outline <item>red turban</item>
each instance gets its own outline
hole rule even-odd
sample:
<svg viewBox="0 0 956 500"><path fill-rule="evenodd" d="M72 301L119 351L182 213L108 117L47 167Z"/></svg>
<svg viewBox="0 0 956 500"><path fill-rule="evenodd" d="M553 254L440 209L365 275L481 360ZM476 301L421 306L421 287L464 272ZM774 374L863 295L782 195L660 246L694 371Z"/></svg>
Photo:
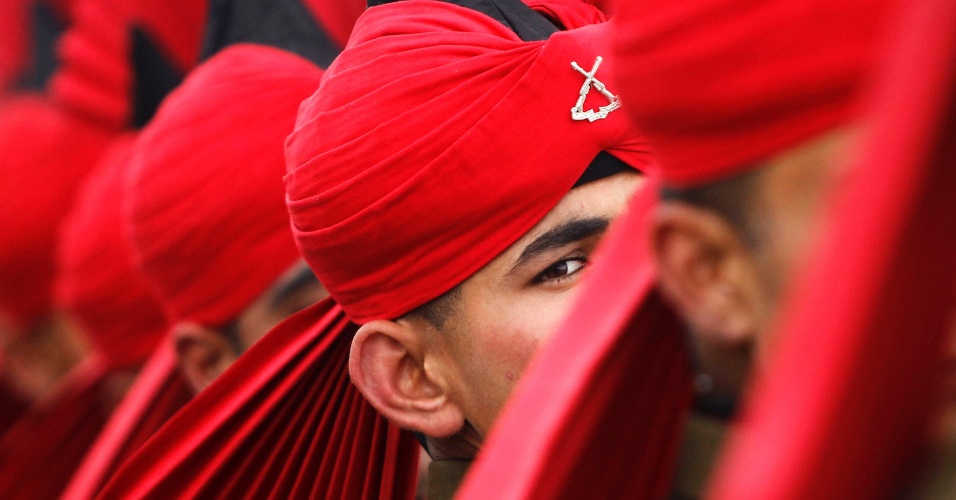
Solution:
<svg viewBox="0 0 956 500"><path fill-rule="evenodd" d="M49 313L51 305L51 290L55 272L55 245L60 224L72 204L77 187L85 175L92 169L109 140L109 134L75 117L36 97L23 97L5 103L0 120L0 182L5 192L0 199L0 311L11 320L25 327Z"/></svg>
<svg viewBox="0 0 956 500"><path fill-rule="evenodd" d="M77 0L74 26L62 37L58 53L62 67L51 82L51 91L55 100L73 111L112 128L120 129L131 124L142 93L154 93L150 100L158 102L167 89L156 81L155 75L135 75L134 56L141 62L148 59L150 64L156 64L161 57L180 77L198 62L208 1L190 0ZM137 51L137 45L148 39L158 52L147 54ZM133 30L138 30L144 37L137 39Z"/></svg>
<svg viewBox="0 0 956 500"><path fill-rule="evenodd" d="M956 4L952 0L923 0L908 3L870 115L872 123L862 157L855 164L853 176L842 186L823 245L817 252L782 320L779 349L755 388L739 432L730 442L709 497L717 500L859 498L895 498L911 477L942 391L944 346L950 336L956 293L956 136Z"/></svg>
<svg viewBox="0 0 956 500"><path fill-rule="evenodd" d="M441 295L475 273L524 234L565 196L598 153L606 151L636 168L646 168L652 159L624 113L612 111L603 119L574 121L571 110L584 87L590 91L586 109L613 109L612 101L585 84L588 80L571 66L574 61L588 72L603 53L599 44L606 30L601 26L580 26L604 19L598 10L584 3L555 2L551 11L566 28L581 28L553 34L547 41L523 42L509 27L487 15L445 2L409 0L370 8L358 21L349 46L328 70L320 90L302 106L296 130L287 141L287 200L298 244L320 280L355 322L394 318ZM606 82L612 62L605 58L595 78Z"/></svg>
<svg viewBox="0 0 956 500"><path fill-rule="evenodd" d="M619 58L615 73L625 107L649 139L661 162L665 183L678 186L706 183L747 171L763 160L827 130L848 123L858 115L858 98L867 73L879 55L881 30L896 0L698 0L686 1L654 0L638 2L621 2L615 20L614 55Z"/></svg>
<svg viewBox="0 0 956 500"><path fill-rule="evenodd" d="M300 498L311 497L404 499L414 495L418 447L413 437L391 425L368 404L351 383L346 369L350 342L355 329L335 303L325 301L289 319L248 350L233 366L177 415L121 468L103 492L103 498L204 496ZM134 179L133 222L142 241L166 246L172 257L158 259L160 248L143 250L144 264L166 274L163 284L177 318L222 325L249 303L297 259L282 195L282 140L292 126L298 103L318 87L321 71L304 60L272 48L238 45L224 51L205 63L167 102L141 141L142 159ZM144 200L148 193L156 210L146 211ZM195 132L188 138L178 132L187 128ZM198 291L180 290L187 283Z"/></svg>
<svg viewBox="0 0 956 500"><path fill-rule="evenodd" d="M272 48L238 45L221 53L191 75L166 101L149 127L143 132L130 181L131 192L127 208L135 249L140 266L159 290L174 322L190 321L213 327L226 326L299 259L284 205L282 181L284 137L291 131L298 104L318 87L322 72L305 60Z"/></svg>
<svg viewBox="0 0 956 500"><path fill-rule="evenodd" d="M145 362L166 332L166 323L163 311L134 263L122 210L124 198L124 176L129 164L136 138L129 136L118 140L104 156L103 160L81 189L77 202L65 223L59 244L59 272L56 291L59 303L78 322L112 368L137 368Z"/></svg>
<svg viewBox="0 0 956 500"><path fill-rule="evenodd" d="M664 304L654 288L655 278L646 235L650 210L656 196L656 186L648 183L604 242L586 279L578 302L559 331L536 356L485 443L477 460L456 499L493 499L666 498L671 489L677 452L691 400L691 370L683 344L682 323Z"/></svg>

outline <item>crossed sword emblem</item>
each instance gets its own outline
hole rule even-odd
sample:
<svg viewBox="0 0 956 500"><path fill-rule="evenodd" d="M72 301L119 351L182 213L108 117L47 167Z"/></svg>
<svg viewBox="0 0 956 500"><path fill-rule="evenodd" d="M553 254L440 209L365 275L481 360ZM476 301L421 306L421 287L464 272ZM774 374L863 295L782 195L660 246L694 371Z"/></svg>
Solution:
<svg viewBox="0 0 956 500"><path fill-rule="evenodd" d="M575 106L571 110L572 119L578 121L587 120L592 123L597 120L606 118L611 112L621 107L620 98L608 91L605 84L596 78L595 76L604 58L598 55L590 72L585 71L578 63L572 61L571 65L573 69L582 74L586 79L579 92L579 96ZM601 93L609 101L608 105L600 107L597 111L591 110L584 111L583 107L587 96L592 87Z"/></svg>

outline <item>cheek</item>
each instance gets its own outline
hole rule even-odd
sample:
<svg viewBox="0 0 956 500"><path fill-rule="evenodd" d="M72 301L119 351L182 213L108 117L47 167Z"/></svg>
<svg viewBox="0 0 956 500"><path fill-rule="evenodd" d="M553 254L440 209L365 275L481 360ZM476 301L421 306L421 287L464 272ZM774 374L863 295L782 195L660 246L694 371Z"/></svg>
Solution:
<svg viewBox="0 0 956 500"><path fill-rule="evenodd" d="M562 293L528 293L521 296L511 296L512 300L503 301L492 311L485 311L479 321L480 334L476 337L482 344L479 348L484 353L482 357L494 363L500 363L498 376L508 380L516 380L541 344L552 336L560 325L573 297L572 290Z"/></svg>

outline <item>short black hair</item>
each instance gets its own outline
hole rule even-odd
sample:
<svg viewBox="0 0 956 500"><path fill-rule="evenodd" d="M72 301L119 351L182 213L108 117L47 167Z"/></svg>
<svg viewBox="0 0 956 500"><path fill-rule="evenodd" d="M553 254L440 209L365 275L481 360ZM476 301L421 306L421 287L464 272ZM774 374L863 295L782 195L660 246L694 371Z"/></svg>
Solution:
<svg viewBox="0 0 956 500"><path fill-rule="evenodd" d="M763 168L749 170L739 175L702 185L685 188L665 186L661 189L661 198L666 201L679 201L712 211L718 214L740 233L745 243L751 248L756 248L761 240L758 221L760 217L757 213L760 209L757 205L756 189Z"/></svg>
<svg viewBox="0 0 956 500"><path fill-rule="evenodd" d="M437 329L443 328L449 317L453 315L457 310L461 295L461 283L447 292L432 300L416 308L401 316L399 319L422 319L426 321Z"/></svg>

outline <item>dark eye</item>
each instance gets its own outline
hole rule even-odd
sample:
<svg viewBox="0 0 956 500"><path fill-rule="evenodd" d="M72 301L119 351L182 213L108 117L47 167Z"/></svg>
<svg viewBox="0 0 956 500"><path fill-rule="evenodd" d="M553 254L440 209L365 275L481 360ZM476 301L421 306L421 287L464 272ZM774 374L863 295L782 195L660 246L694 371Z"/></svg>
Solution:
<svg viewBox="0 0 956 500"><path fill-rule="evenodd" d="M537 276L539 282L550 282L557 281L575 274L585 267L587 263L586 259L579 257L562 260L554 264Z"/></svg>

